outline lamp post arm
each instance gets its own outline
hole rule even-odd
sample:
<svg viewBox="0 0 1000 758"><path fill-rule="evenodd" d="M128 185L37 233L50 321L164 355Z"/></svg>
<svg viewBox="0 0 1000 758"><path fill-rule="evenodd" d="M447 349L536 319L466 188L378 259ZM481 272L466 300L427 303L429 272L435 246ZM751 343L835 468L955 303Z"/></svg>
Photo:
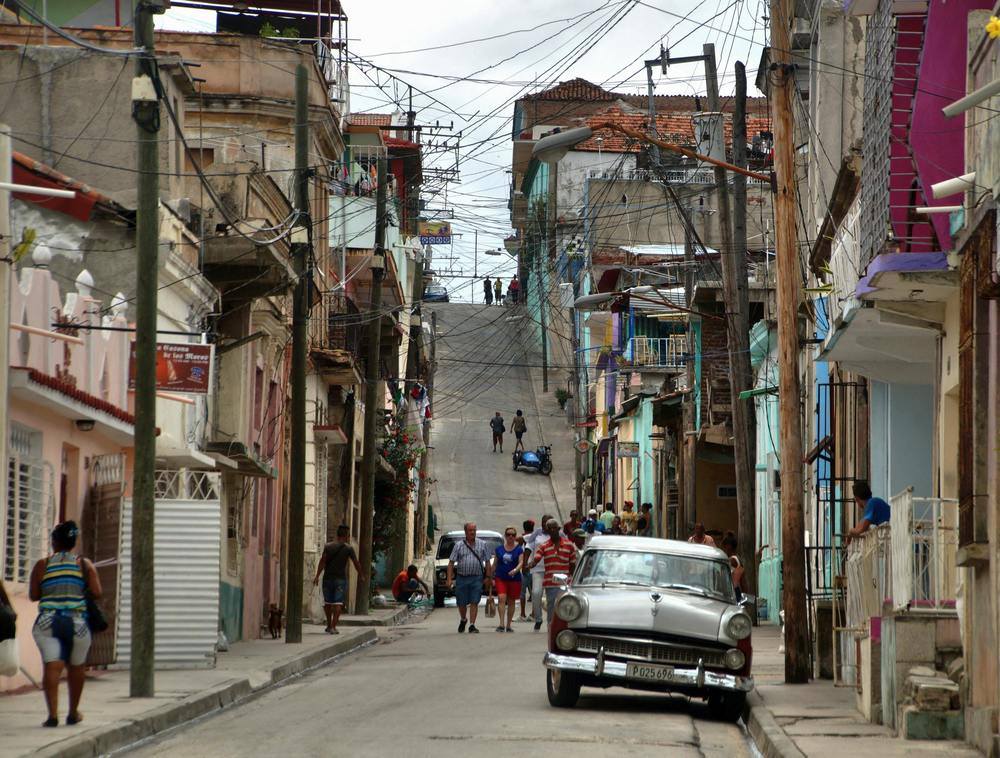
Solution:
<svg viewBox="0 0 1000 758"><path fill-rule="evenodd" d="M640 141L658 146L663 149L678 153L699 161L705 162L742 175L767 183L772 184L772 176L747 170L732 164L696 152L687 148L674 144L612 121L600 121L590 125L591 131L596 132L602 129L608 129L616 131Z"/></svg>

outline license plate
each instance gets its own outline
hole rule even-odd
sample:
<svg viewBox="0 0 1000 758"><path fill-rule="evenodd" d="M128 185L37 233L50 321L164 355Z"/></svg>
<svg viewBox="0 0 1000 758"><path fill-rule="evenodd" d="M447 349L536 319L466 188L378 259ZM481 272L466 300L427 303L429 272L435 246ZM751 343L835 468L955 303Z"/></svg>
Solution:
<svg viewBox="0 0 1000 758"><path fill-rule="evenodd" d="M673 667L655 664L627 663L626 668L626 676L629 678L650 681L667 681L671 679L674 671Z"/></svg>

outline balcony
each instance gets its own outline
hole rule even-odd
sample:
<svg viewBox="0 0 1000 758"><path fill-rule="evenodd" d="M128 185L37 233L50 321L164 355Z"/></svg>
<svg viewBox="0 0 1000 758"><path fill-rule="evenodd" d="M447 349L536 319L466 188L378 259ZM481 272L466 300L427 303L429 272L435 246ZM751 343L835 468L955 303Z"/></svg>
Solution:
<svg viewBox="0 0 1000 758"><path fill-rule="evenodd" d="M641 369L681 371L686 367L687 336L682 334L659 338L647 337L634 337L629 340L625 358L630 360L634 366Z"/></svg>
<svg viewBox="0 0 1000 758"><path fill-rule="evenodd" d="M326 292L321 295L318 303L312 308L309 318L309 344L312 361L316 371L330 384L361 384L362 380L359 368L359 359L362 330L358 314L353 311L342 292Z"/></svg>
<svg viewBox="0 0 1000 758"><path fill-rule="evenodd" d="M891 498L892 590L891 596L894 610L898 613L943 612L954 612L957 576L956 559L958 544L958 501L951 499L914 497L911 487Z"/></svg>
<svg viewBox="0 0 1000 758"><path fill-rule="evenodd" d="M860 257L861 253L859 220L860 216L860 198L856 197L849 207L842 221L833 236L830 251L830 269L832 277L832 293L828 301L830 324L837 324L848 319L850 315L860 304L855 295L861 269Z"/></svg>

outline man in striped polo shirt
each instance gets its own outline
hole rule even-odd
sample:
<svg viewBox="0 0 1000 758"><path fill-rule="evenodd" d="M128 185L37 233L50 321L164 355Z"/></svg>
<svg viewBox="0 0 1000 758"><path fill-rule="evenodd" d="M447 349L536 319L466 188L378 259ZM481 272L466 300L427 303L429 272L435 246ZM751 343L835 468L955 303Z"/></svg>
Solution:
<svg viewBox="0 0 1000 758"><path fill-rule="evenodd" d="M539 546L533 555L528 568L533 568L538 562L544 560L544 570L543 587L546 598L548 623L551 623L557 597L561 591L561 584L554 579L556 574L571 574L577 558L577 550L570 538L563 537L560 532L560 525L556 519L550 519L545 526L550 540Z"/></svg>

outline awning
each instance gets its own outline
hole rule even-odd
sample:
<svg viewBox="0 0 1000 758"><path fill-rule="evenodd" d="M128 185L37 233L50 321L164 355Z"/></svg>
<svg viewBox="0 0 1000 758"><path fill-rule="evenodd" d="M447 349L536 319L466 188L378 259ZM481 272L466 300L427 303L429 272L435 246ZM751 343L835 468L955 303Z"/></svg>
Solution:
<svg viewBox="0 0 1000 758"><path fill-rule="evenodd" d="M266 478L277 478L277 473L276 469L258 458L253 452L248 450L245 443L235 441L215 441L206 443L206 451L210 454L220 454L233 461L237 464L236 473L244 476ZM219 470L230 470L227 468Z"/></svg>
<svg viewBox="0 0 1000 758"><path fill-rule="evenodd" d="M165 468L184 468L200 470L216 470L217 466L216 459L194 448L166 433L162 433L156 440L156 462L168 464Z"/></svg>
<svg viewBox="0 0 1000 758"><path fill-rule="evenodd" d="M313 431L315 440L319 442L323 442L330 445L342 445L347 443L347 436L339 425L334 424L332 425L313 425Z"/></svg>
<svg viewBox="0 0 1000 758"><path fill-rule="evenodd" d="M823 361L835 361L842 369L881 381L908 384L934 384L939 330L920 320L888 312L874 307L862 307L849 313L846 321L830 333L818 358Z"/></svg>
<svg viewBox="0 0 1000 758"><path fill-rule="evenodd" d="M884 253L876 256L868 265L864 277L859 280L856 289L856 296L863 301L927 302L942 303L955 293L959 284L959 271L949 267L947 254L943 252L922 253Z"/></svg>

